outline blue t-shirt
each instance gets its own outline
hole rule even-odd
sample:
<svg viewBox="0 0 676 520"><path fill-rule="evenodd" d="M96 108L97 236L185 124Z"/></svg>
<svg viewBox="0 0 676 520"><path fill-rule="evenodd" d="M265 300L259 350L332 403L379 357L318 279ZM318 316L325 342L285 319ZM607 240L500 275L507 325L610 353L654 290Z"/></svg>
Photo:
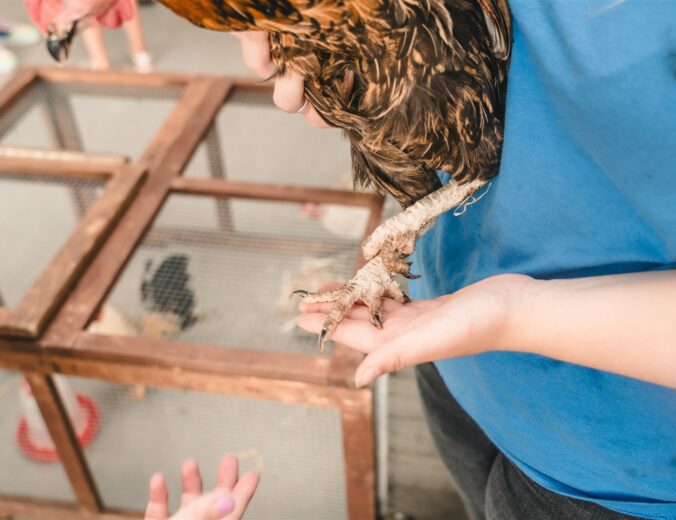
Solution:
<svg viewBox="0 0 676 520"><path fill-rule="evenodd" d="M514 48L509 78L504 150L500 172L487 195L458 217L449 212L419 241L414 262L423 278L411 287L415 298L437 297L497 273L522 273L546 279L676 268L676 0L535 1L510 0L514 24ZM513 352L493 352L436 363L450 391L493 441L528 476L551 491L597 503L623 513L654 519L676 519L676 390L539 356Z"/></svg>

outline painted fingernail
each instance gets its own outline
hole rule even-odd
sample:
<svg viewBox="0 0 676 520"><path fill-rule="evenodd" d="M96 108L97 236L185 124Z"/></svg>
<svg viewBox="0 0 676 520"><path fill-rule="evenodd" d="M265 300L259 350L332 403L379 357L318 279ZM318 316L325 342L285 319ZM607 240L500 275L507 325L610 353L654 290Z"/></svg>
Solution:
<svg viewBox="0 0 676 520"><path fill-rule="evenodd" d="M222 497L217 503L217 508L218 512L224 515L232 512L235 508L235 504L234 500L230 497Z"/></svg>
<svg viewBox="0 0 676 520"><path fill-rule="evenodd" d="M361 373L356 375L355 382L355 387L360 388L369 384L379 377L380 373L378 369L374 367L370 367L365 369Z"/></svg>

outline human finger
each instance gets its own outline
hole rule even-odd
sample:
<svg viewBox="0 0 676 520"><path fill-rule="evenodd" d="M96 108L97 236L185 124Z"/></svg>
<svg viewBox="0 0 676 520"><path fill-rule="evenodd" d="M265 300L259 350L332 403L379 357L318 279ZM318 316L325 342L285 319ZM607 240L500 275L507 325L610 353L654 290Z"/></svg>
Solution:
<svg viewBox="0 0 676 520"><path fill-rule="evenodd" d="M144 520L165 520L169 518L168 493L166 482L162 473L157 473L153 474L149 482L149 500L145 511Z"/></svg>
<svg viewBox="0 0 676 520"><path fill-rule="evenodd" d="M362 352L370 352L375 349L379 338L384 333L368 321L345 318L340 323L332 335L332 340ZM300 316L297 321L297 325L308 332L319 334L326 318L326 315L321 313L308 313Z"/></svg>
<svg viewBox="0 0 676 520"><path fill-rule="evenodd" d="M187 505L195 499L201 496L203 492L203 487L202 480L197 462L193 459L186 459L183 464L181 470L182 495L180 504L182 508Z"/></svg>
<svg viewBox="0 0 676 520"><path fill-rule="evenodd" d="M319 114L315 108L312 104L308 102L304 109L300 112L305 118L313 127L318 128L332 128Z"/></svg>
<svg viewBox="0 0 676 520"><path fill-rule="evenodd" d="M397 334L391 334L383 338L379 346L370 351L359 366L355 374L355 386L360 387L369 384L382 375L388 373L396 372L404 368L431 361L469 354L457 348L462 343L461 338L467 336L468 325L460 315L456 321L450 322L434 309L430 311L417 318L407 320L407 326L400 329Z"/></svg>
<svg viewBox="0 0 676 520"><path fill-rule="evenodd" d="M236 457L229 455L223 458L220 463L217 475L217 486L229 489L233 489L238 479L239 463Z"/></svg>
<svg viewBox="0 0 676 520"><path fill-rule="evenodd" d="M273 75L275 71L275 67L271 59L269 41L269 33L266 31L244 31L236 34L241 42L242 53L245 65L261 78L266 79Z"/></svg>
<svg viewBox="0 0 676 520"><path fill-rule="evenodd" d="M288 113L296 113L307 108L310 104L305 105L306 99L304 93L304 77L296 72L290 71L281 76L276 78L274 87L273 100L277 107Z"/></svg>
<svg viewBox="0 0 676 520"><path fill-rule="evenodd" d="M225 518L228 520L240 520L243 516L260 482L260 475L255 472L247 472L238 480L236 485L232 490L232 495L235 502L235 508L233 512Z"/></svg>

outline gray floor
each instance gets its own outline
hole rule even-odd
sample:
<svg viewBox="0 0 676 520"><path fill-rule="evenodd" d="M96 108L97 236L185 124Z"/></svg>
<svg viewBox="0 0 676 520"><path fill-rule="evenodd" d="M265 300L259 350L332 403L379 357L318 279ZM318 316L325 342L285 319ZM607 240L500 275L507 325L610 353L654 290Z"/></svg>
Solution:
<svg viewBox="0 0 676 520"><path fill-rule="evenodd" d="M159 468L171 474L181 458L194 454L212 475L214 458L225 450L238 453L247 464L265 467L265 476L258 505L251 506L250 519L326 519L344 517L342 481L336 478L341 452L335 417L306 407L293 407L174 391L149 389L143 399L135 399L127 387L77 379L72 385L96 398L102 409L101 433L86 452L108 505L142 505L147 476ZM283 296L292 288L314 286L331 272L344 270L352 249L319 258L262 259L255 269L263 275L256 283L263 297L254 298L236 315L223 286L240 293L248 256L231 279L226 279L214 251L197 251L175 246L161 250L147 246L138 250L107 301L122 310L134 324L142 311L139 303L138 286L146 260L180 252L190 254L203 320L181 338L208 342L228 331L228 342L254 344L247 317L259 316L280 339L277 348L312 348L313 343L291 328L293 310ZM235 104L220 114L217 129L229 178L341 187L349 185L349 155L338 132L311 130L301 117ZM389 391L388 500L390 514L399 511L420 519L462 518L457 497L435 453L422 419L411 370L390 377ZM47 242L17 241L12 216L26 206L26 195L45 199L42 211L33 213L27 224L41 230L47 221L58 232L74 224L67 189L55 185L41 194L18 183L0 187L0 245L5 253L0 264L0 285L10 304L24 292L26 281L34 278L63 238L51 232ZM228 35L198 30L158 6L141 9L149 44L158 70L246 75L237 42ZM97 99L90 96L72 100L85 150L120 153L137 158L170 109L171 101ZM53 498L71 497L60 466L28 462L18 451L13 437L20 413L15 396L17 376L0 371L0 492L26 493ZM361 220L338 209L320 222L304 219L297 207L283 209L273 220L280 226L301 234L334 233L337 238L355 240L340 222ZM157 225L172 226L183 221L187 213L202 226L214 226L215 204L178 201L173 210L162 213ZM43 115L36 109L14 130L5 144L49 147L49 133L44 131ZM113 64L128 67L123 32L106 32ZM246 206L233 205L233 217L239 229L256 233L261 225ZM23 64L51 64L43 46L16 51ZM202 145L185 175L206 175L209 151ZM25 18L21 1L1 0L0 16L15 20ZM179 417L186 426L170 434L164 423ZM70 61L83 65L86 59L78 42ZM199 282L199 274L212 274L222 285ZM274 447L267 432L273 427L277 434ZM271 345L267 337L260 337L259 345ZM232 417L249 417L250 424ZM17 264L22 266L21 277L17 276ZM23 244L13 250L7 244Z"/></svg>

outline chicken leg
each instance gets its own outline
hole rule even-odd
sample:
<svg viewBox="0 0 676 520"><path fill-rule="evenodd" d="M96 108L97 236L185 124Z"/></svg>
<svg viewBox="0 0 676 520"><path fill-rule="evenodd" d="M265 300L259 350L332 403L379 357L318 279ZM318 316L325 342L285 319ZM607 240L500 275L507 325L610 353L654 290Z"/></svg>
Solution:
<svg viewBox="0 0 676 520"><path fill-rule="evenodd" d="M416 239L433 226L437 216L455 207L464 206L478 200L472 197L480 188L486 184L486 180L476 180L462 184L451 181L441 188L420 200L402 212L389 219L379 226L362 244L362 251L367 262L343 288L317 293L300 290L293 293L302 295L307 303L335 302L328 314L319 337L319 347L321 351L345 315L356 302L361 301L369 308L372 324L382 329L381 305L383 297L389 297L402 303L410 301L394 278L395 274L400 274L408 278L419 277L410 273L410 262L404 261L414 251Z"/></svg>

